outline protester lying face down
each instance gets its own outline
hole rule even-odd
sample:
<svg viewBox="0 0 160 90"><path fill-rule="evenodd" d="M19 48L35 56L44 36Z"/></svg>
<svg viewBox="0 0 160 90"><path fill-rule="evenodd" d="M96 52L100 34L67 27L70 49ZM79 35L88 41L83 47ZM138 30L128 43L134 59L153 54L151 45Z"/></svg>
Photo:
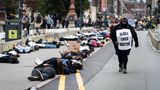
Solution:
<svg viewBox="0 0 160 90"><path fill-rule="evenodd" d="M70 51L72 52L63 52L65 53L60 52L61 56L61 58L66 59L72 60L70 59L81 60L82 62L83 58L80 52L74 52Z"/></svg>
<svg viewBox="0 0 160 90"><path fill-rule="evenodd" d="M21 41L22 42L18 42L17 45L14 46L14 50L15 48L18 52L19 53L29 53L35 50L33 49L35 48L33 48L29 46L27 46Z"/></svg>
<svg viewBox="0 0 160 90"><path fill-rule="evenodd" d="M43 81L48 79L51 78L55 77L56 73L53 67L49 66L45 66L45 67L34 68L32 71L31 76L28 77L28 80L33 81Z"/></svg>
<svg viewBox="0 0 160 90"><path fill-rule="evenodd" d="M44 61L41 61L43 62L34 68L37 68L46 66L50 66L54 68L57 75L58 74L66 74L75 73L76 71L76 69L82 69L83 67L82 62L80 61L75 60L78 62L76 62L71 60L60 58L55 58L55 57ZM36 63L38 64L37 61Z"/></svg>
<svg viewBox="0 0 160 90"><path fill-rule="evenodd" d="M44 39L40 39L34 42L34 43L40 47L38 48L60 48L61 44L61 42L53 41L49 41L51 42L47 41L43 40Z"/></svg>
<svg viewBox="0 0 160 90"><path fill-rule="evenodd" d="M10 52L4 52L1 54L0 55L0 63L5 63L18 64L19 62L18 57L20 56L16 53L18 52L12 51L8 51Z"/></svg>
<svg viewBox="0 0 160 90"><path fill-rule="evenodd" d="M26 46L30 46L31 47L35 50L39 50L40 47L33 41L35 40L27 39L25 43Z"/></svg>
<svg viewBox="0 0 160 90"><path fill-rule="evenodd" d="M135 42L135 47L138 47L139 46L137 34L132 26L128 24L128 22L127 18L122 18L119 24L114 27L111 31L111 38L114 45L114 46L116 53L117 57L118 55L119 67L119 72L122 72L122 70L125 75L127 72L128 54L129 56L130 52L130 51L133 44L133 39Z"/></svg>

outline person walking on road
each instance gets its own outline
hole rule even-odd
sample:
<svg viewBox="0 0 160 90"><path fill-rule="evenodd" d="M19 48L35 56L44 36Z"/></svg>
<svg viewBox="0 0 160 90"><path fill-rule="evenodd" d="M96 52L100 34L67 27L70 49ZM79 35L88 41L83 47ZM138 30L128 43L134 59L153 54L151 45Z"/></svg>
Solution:
<svg viewBox="0 0 160 90"><path fill-rule="evenodd" d="M139 44L137 34L132 26L128 24L128 22L127 18L122 18L119 24L114 27L111 31L111 39L113 43L116 53L117 57L118 55L119 67L119 72L123 72L123 74L127 74L127 68L128 56L130 53L131 48L133 44L133 38L135 42L135 47L139 47Z"/></svg>

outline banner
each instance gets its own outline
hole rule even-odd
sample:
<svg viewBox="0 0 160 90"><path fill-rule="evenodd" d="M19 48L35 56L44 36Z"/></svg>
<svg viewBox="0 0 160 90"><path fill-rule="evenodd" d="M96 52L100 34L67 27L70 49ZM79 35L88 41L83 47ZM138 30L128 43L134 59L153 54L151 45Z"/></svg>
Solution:
<svg viewBox="0 0 160 90"><path fill-rule="evenodd" d="M128 29L120 29L122 30L117 30L116 33L118 45L118 48L121 50L126 50L131 49L132 37L131 31Z"/></svg>

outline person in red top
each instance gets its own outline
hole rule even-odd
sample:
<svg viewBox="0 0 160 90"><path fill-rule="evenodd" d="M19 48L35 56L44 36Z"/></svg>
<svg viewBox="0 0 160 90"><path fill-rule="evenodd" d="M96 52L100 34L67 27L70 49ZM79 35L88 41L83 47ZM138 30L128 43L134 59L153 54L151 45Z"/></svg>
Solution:
<svg viewBox="0 0 160 90"><path fill-rule="evenodd" d="M111 30L115 27L116 24L115 19L112 19L110 27L110 31Z"/></svg>

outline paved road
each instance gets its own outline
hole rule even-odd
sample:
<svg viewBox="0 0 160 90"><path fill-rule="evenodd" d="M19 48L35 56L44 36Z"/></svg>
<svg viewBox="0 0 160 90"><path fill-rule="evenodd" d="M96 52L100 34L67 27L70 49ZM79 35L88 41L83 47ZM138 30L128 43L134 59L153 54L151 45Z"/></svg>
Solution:
<svg viewBox="0 0 160 90"><path fill-rule="evenodd" d="M126 75L122 74L118 72L118 64L116 55L114 55L114 50L112 44L113 43L109 43L104 47L90 57L85 61L84 62L84 70L80 70L80 75L83 81L84 87L87 90L98 90L96 89L103 90L160 90L160 85L159 87L160 79L160 64L159 57L160 57L159 53L154 52L149 43L147 35L147 32L143 31L139 31L138 34L140 44L140 48L133 48L129 57L128 70L128 74ZM35 65L33 60L37 57L38 57L43 60L48 58L55 57L53 56L59 57L58 49L40 49L42 50L35 52L30 53L32 54L22 54L20 58L19 58L21 63L16 65L12 64L0 64L0 72L1 70L0 79L0 90L24 90L22 89L27 88L30 86L34 86L44 82L32 82L27 80L27 77L30 75L31 71ZM77 80L81 79L80 78L76 78L76 74L72 74L65 76L65 90L78 90L78 85ZM59 81L59 77L58 79L52 81L48 84L41 88L39 89L42 90L58 90Z"/></svg>
<svg viewBox="0 0 160 90"><path fill-rule="evenodd" d="M27 88L31 86L34 86L42 82L36 81L34 82L28 81L27 77L30 76L31 72L33 69L35 65L34 61L37 57L43 60L44 60L54 57L60 57L60 54L58 52L59 50L65 48L63 47L59 48L61 49L41 49L38 51L33 52L25 54L21 54L19 59L20 61L20 63L18 64L10 64L0 63L0 72L1 70L0 79L0 90L25 90L23 89Z"/></svg>
<svg viewBox="0 0 160 90"><path fill-rule="evenodd" d="M83 70L80 70L80 76L78 76L79 73L67 75L63 76L66 78L63 80L57 79L53 81L41 88L39 89L42 90L78 90L78 85L85 84L97 74L97 72L99 72L112 56L114 52L114 50L112 46L112 43L110 42L106 44L107 45L99 49L95 49L99 51L97 51L94 53L83 62ZM83 81L83 83L79 81L82 79ZM63 85L62 83L62 86L60 82L64 83ZM64 87L64 89L61 89L61 87ZM82 90L84 89L79 89Z"/></svg>
<svg viewBox="0 0 160 90"><path fill-rule="evenodd" d="M159 86L160 80L160 54L155 52L154 52L149 43L147 35L147 32L141 31L143 32L138 32L139 41L140 43L140 47L136 49L134 48L133 48L129 57L128 70L128 74L126 75L122 74L118 72L118 67L117 56L113 55L111 59L109 61L103 68L99 73L98 73L86 84L85 85L86 90L98 90L96 89L103 90L160 90L160 84Z"/></svg>
<svg viewBox="0 0 160 90"><path fill-rule="evenodd" d="M82 90L109 90L160 90L160 85L159 87L160 79L160 63L159 59L160 55L154 51L153 50L148 40L147 32L145 31L139 31L138 34L140 44L140 48L133 48L129 57L128 68L128 74L123 74L118 72L118 64L117 57L114 53L114 49L113 48L112 43L109 43L91 57L88 58L84 63L84 70L80 70L81 77L83 81L84 86L80 86L84 88L79 89ZM76 78L76 74L72 74L65 77L65 83L64 90L78 90L78 79L80 79L81 78ZM60 81L58 78L47 85L41 88L40 90L61 90L57 88Z"/></svg>

